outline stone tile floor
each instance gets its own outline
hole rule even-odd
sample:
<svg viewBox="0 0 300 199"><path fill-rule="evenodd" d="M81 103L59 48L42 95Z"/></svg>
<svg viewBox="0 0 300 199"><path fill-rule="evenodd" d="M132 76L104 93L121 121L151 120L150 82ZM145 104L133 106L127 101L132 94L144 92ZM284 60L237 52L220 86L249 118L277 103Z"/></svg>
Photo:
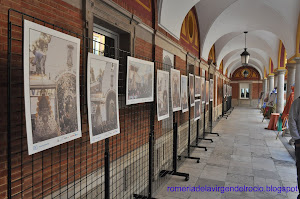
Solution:
<svg viewBox="0 0 300 199"><path fill-rule="evenodd" d="M297 193L258 192L229 192L225 193L215 192L168 192L168 187L191 186L210 186L214 187L219 186L227 187L246 186L257 186L261 187L272 186L280 187L284 186L295 187L297 183L295 162L282 143L278 138L276 141L276 132L264 129L268 124L268 120L262 121L262 116L259 110L255 109L240 107L236 107L227 120L222 118L219 123L214 127L213 132L218 132L221 136L212 135L206 136L212 138L214 142L203 141L198 145L209 147L207 152L201 149L195 149L191 156L201 157L200 163L197 164L195 160L186 159L178 170L180 172L185 172L190 174L190 180L186 182L183 177L172 176L165 186L162 187L153 197L160 199L202 199L229 199L241 198L245 199L256 198L275 198L282 199L286 198L293 199L297 198Z"/></svg>

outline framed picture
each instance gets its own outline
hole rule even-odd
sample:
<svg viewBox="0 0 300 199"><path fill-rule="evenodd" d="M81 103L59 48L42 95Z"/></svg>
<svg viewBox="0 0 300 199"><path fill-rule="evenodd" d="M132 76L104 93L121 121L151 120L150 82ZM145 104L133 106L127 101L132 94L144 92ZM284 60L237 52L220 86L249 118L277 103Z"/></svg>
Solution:
<svg viewBox="0 0 300 199"><path fill-rule="evenodd" d="M201 92L202 92L201 96L202 104L206 103L205 102L205 99L206 95L205 97L206 92L205 94L206 90L205 79L204 77L201 77Z"/></svg>
<svg viewBox="0 0 300 199"><path fill-rule="evenodd" d="M189 86L190 102L190 106L193 107L194 105L195 98L194 87L194 76L193 74L189 74Z"/></svg>
<svg viewBox="0 0 300 199"><path fill-rule="evenodd" d="M109 58L102 56L89 53L88 55L87 78L87 89L88 109L89 129L90 139L90 143L94 143L104 139L120 133L119 117L118 96L118 83L119 61L114 59Z"/></svg>
<svg viewBox="0 0 300 199"><path fill-rule="evenodd" d="M201 103L200 99L196 99L198 100L195 100L194 113L194 121L199 120L200 119L201 111Z"/></svg>
<svg viewBox="0 0 300 199"><path fill-rule="evenodd" d="M157 70L157 111L158 121L165 119L169 117L169 72L164 71L160 70Z"/></svg>
<svg viewBox="0 0 300 199"><path fill-rule="evenodd" d="M223 84L223 96L225 99L227 91L226 90L227 87L226 84Z"/></svg>
<svg viewBox="0 0 300 199"><path fill-rule="evenodd" d="M188 91L187 76L183 75L181 75L181 98L182 112L184 113L188 111Z"/></svg>
<svg viewBox="0 0 300 199"><path fill-rule="evenodd" d="M152 102L154 98L154 63L152 62L146 61L131 57L128 56L127 63L127 74L126 95L126 105L128 105L147 102Z"/></svg>
<svg viewBox="0 0 300 199"><path fill-rule="evenodd" d="M199 76L195 76L195 97L200 97L201 95L201 78Z"/></svg>
<svg viewBox="0 0 300 199"><path fill-rule="evenodd" d="M206 95L205 100L206 104L209 104L209 81L206 81Z"/></svg>
<svg viewBox="0 0 300 199"><path fill-rule="evenodd" d="M212 79L210 79L210 95L209 95L210 97L210 101L213 101L214 91L214 80Z"/></svg>
<svg viewBox="0 0 300 199"><path fill-rule="evenodd" d="M79 96L80 95L79 86L80 41L80 39L71 36L32 22L24 20L24 92L25 106L26 126L28 149L29 155L39 152L75 139L81 137L81 122Z"/></svg>
<svg viewBox="0 0 300 199"><path fill-rule="evenodd" d="M171 69L171 100L172 104L173 112L181 110L181 102L180 85L181 81L180 80L180 72L179 70Z"/></svg>

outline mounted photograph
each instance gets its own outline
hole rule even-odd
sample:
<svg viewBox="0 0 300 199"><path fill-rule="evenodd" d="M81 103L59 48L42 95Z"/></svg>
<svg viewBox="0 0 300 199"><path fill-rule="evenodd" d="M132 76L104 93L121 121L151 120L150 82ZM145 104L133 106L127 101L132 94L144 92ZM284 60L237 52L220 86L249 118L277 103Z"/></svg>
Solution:
<svg viewBox="0 0 300 199"><path fill-rule="evenodd" d="M195 76L195 97L200 97L201 95L201 78L199 76Z"/></svg>
<svg viewBox="0 0 300 199"><path fill-rule="evenodd" d="M209 81L206 81L206 95L205 100L206 104L209 104Z"/></svg>
<svg viewBox="0 0 300 199"><path fill-rule="evenodd" d="M88 115L89 123L90 143L94 143L112 136L120 133L119 119L118 94L118 83L119 61L114 59L109 58L102 56L89 53L88 55L87 78Z"/></svg>
<svg viewBox="0 0 300 199"><path fill-rule="evenodd" d="M182 113L184 113L188 111L188 86L187 81L188 83L187 76L183 75L181 75L181 101L182 109Z"/></svg>
<svg viewBox="0 0 300 199"><path fill-rule="evenodd" d="M79 88L79 75L80 39L71 36L46 27L26 20L24 20L24 92L25 106L26 126L28 150L29 155L33 154L81 137L81 122L79 97L80 93Z"/></svg>
<svg viewBox="0 0 300 199"><path fill-rule="evenodd" d="M158 121L165 119L169 117L169 72L160 70L157 70L157 113Z"/></svg>
<svg viewBox="0 0 300 199"><path fill-rule="evenodd" d="M171 84L171 99L173 112L175 112L181 110L181 105L180 88L180 71L175 69L172 69L171 67L171 73L170 71L171 76L171 80L170 78Z"/></svg>
<svg viewBox="0 0 300 199"><path fill-rule="evenodd" d="M136 104L139 103L152 102L154 99L154 63L152 62L142 60L132 57L127 56L127 73L126 94L126 105Z"/></svg>
<svg viewBox="0 0 300 199"><path fill-rule="evenodd" d="M204 77L201 77L201 100L203 105L205 102L206 95L204 94L206 94L206 90L205 79Z"/></svg>
<svg viewBox="0 0 300 199"><path fill-rule="evenodd" d="M194 76L193 74L189 74L189 86L190 102L190 106L193 107L194 105L195 97L194 82Z"/></svg>
<svg viewBox="0 0 300 199"><path fill-rule="evenodd" d="M201 103L200 99L196 99L195 101L194 112L194 121L199 120L201 116Z"/></svg>
<svg viewBox="0 0 300 199"><path fill-rule="evenodd" d="M210 91L209 96L210 101L213 101L214 93L214 80L212 79L210 79L210 83L209 90Z"/></svg>

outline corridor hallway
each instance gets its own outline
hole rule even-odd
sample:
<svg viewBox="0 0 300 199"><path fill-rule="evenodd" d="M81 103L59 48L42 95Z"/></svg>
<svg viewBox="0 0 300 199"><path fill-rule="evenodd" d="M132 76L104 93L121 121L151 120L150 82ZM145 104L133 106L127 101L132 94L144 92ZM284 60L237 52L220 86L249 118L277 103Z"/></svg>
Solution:
<svg viewBox="0 0 300 199"><path fill-rule="evenodd" d="M209 186L215 187L218 186L232 187L241 186L257 186L266 188L266 186L287 187L294 187L297 185L295 161L278 138L276 141L276 132L263 129L267 127L268 121L262 122L262 115L258 109L240 107L236 107L227 119L224 118L214 127L213 132L218 132L220 137L213 135L207 136L213 139L213 143L206 141L202 141L199 145L208 147L208 152L197 148L191 155L201 158L199 165L193 160L186 160L177 171L190 173L190 180L186 182L183 177L172 176L168 182L154 197L160 199L182 199L186 198L193 199L211 199L226 198L231 199L270 198L286 198L293 199L297 198L297 193L291 193L261 192L235 192L233 191L225 193L215 192L189 192L191 191L182 192L168 191L168 187Z"/></svg>

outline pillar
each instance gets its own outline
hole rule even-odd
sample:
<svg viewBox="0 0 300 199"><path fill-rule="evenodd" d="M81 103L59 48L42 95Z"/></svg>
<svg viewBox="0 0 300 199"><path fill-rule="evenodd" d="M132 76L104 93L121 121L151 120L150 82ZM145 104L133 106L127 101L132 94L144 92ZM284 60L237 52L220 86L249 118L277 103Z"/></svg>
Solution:
<svg viewBox="0 0 300 199"><path fill-rule="evenodd" d="M269 82L269 88L268 92L271 93L273 91L274 87L274 75L270 75L268 76Z"/></svg>
<svg viewBox="0 0 300 199"><path fill-rule="evenodd" d="M268 81L266 77L263 81L263 86L264 98L266 98L268 94Z"/></svg>
<svg viewBox="0 0 300 199"><path fill-rule="evenodd" d="M284 87L285 71L287 70L283 69L279 69L277 73L278 80L277 89L277 97L276 112L278 113L282 113L284 108Z"/></svg>
<svg viewBox="0 0 300 199"><path fill-rule="evenodd" d="M290 63L286 65L288 71L287 84L287 93L286 98L287 100L290 95L291 91L291 87L295 82L295 76L296 68L296 64Z"/></svg>
<svg viewBox="0 0 300 199"><path fill-rule="evenodd" d="M278 83L278 72L276 72L278 71L274 72L274 88L277 87Z"/></svg>
<svg viewBox="0 0 300 199"><path fill-rule="evenodd" d="M296 61L296 68L295 77L298 77L296 78L295 79L295 84L294 95L294 99L298 98L300 95L300 57L297 57L293 59Z"/></svg>

